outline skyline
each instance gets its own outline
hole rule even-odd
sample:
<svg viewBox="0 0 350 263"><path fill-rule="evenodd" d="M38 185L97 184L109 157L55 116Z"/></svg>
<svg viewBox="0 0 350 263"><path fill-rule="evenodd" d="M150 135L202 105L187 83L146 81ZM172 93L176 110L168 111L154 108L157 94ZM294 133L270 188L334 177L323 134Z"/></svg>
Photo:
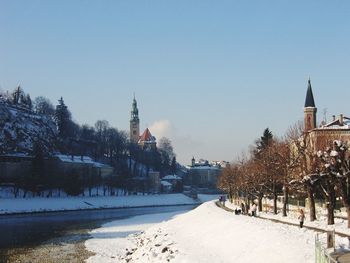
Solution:
<svg viewBox="0 0 350 263"><path fill-rule="evenodd" d="M141 133L147 126L158 139L164 135L172 140L178 160L187 165L192 157L231 161L243 151L247 151L267 126L277 136L283 135L290 125L303 118L303 108L307 87L307 80L310 75L316 105L318 123L323 119L323 109L327 107L327 118L342 113L349 116L348 103L349 92L350 36L349 18L350 4L344 1L327 2L323 1L271 1L269 5L255 1L223 1L217 4L211 1L147 2L122 2L106 1L101 4L81 1L53 3L38 1L0 1L0 35L5 36L0 44L0 90L12 90L19 85L34 98L41 95L49 98L55 104L62 95L76 122L93 125L98 119L106 119L113 127L128 131L132 98L135 91L139 109Z"/></svg>

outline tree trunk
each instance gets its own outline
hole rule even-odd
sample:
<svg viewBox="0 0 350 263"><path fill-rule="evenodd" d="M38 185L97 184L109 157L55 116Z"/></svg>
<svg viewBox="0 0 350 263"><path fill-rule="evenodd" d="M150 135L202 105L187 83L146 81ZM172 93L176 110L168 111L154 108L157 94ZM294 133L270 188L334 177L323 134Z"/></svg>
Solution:
<svg viewBox="0 0 350 263"><path fill-rule="evenodd" d="M350 208L348 205L347 208L347 216L348 224L348 228L350 228Z"/></svg>
<svg viewBox="0 0 350 263"><path fill-rule="evenodd" d="M334 225L334 207L333 202L328 202L327 207L328 216L327 217L327 224L330 225Z"/></svg>
<svg viewBox="0 0 350 263"><path fill-rule="evenodd" d="M277 214L277 193L274 193L273 196L273 202L274 210L274 214Z"/></svg>
<svg viewBox="0 0 350 263"><path fill-rule="evenodd" d="M315 206L315 202L313 194L313 190L312 187L308 187L307 191L308 195L309 203L310 216L310 220L311 222L316 220L316 213Z"/></svg>
<svg viewBox="0 0 350 263"><path fill-rule="evenodd" d="M245 209L245 213L248 214L249 212L250 206L250 202L249 198L246 198L245 204L246 202Z"/></svg>
<svg viewBox="0 0 350 263"><path fill-rule="evenodd" d="M262 203L263 195L262 193L259 193L258 198L258 208L259 212L262 212L263 207Z"/></svg>
<svg viewBox="0 0 350 263"><path fill-rule="evenodd" d="M287 216L287 212L288 196L288 187L286 186L284 186L283 190L284 194L284 198L283 209L283 216L285 217Z"/></svg>

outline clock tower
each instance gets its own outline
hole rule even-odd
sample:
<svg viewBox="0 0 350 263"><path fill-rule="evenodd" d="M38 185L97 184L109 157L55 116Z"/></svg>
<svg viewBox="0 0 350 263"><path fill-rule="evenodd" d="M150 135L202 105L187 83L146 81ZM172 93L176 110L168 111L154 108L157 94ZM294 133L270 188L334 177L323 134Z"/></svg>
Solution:
<svg viewBox="0 0 350 263"><path fill-rule="evenodd" d="M140 134L140 130L138 113L137 102L134 95L132 106L130 124L130 142L137 143L138 143Z"/></svg>

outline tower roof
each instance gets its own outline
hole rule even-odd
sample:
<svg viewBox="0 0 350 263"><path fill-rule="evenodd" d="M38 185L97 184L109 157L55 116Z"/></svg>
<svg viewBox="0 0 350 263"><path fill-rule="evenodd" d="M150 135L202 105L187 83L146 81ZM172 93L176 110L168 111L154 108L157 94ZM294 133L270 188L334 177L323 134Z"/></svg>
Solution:
<svg viewBox="0 0 350 263"><path fill-rule="evenodd" d="M308 87L306 95L305 103L304 107L315 107L313 108L317 107L315 105L312 89L311 85L311 81L309 78L308 83Z"/></svg>
<svg viewBox="0 0 350 263"><path fill-rule="evenodd" d="M140 140L138 141L148 142L155 141L155 137L153 136L152 135L148 128L146 128L146 129L140 137Z"/></svg>
<svg viewBox="0 0 350 263"><path fill-rule="evenodd" d="M135 98L135 93L134 96L132 104L131 116L131 120L129 121L139 121L138 113L137 102Z"/></svg>

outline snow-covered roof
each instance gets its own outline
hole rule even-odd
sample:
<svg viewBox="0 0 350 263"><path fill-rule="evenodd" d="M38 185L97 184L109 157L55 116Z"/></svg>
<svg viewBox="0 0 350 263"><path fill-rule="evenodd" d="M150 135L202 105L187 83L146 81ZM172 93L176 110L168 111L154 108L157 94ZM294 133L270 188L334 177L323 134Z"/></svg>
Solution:
<svg viewBox="0 0 350 263"><path fill-rule="evenodd" d="M0 157L10 157L25 158L32 158L34 157L25 153L10 153L6 154L0 155Z"/></svg>
<svg viewBox="0 0 350 263"><path fill-rule="evenodd" d="M343 119L343 121L342 126L340 119L341 117L337 119L318 128L316 128L320 130L333 129L350 129L350 118L345 116L341 118Z"/></svg>
<svg viewBox="0 0 350 263"><path fill-rule="evenodd" d="M161 184L164 186L172 186L172 184L166 181L163 181L162 179Z"/></svg>
<svg viewBox="0 0 350 263"><path fill-rule="evenodd" d="M56 154L58 155L54 155L63 162L72 163L78 163L93 164L94 162L91 157L87 156L74 156L70 155Z"/></svg>
<svg viewBox="0 0 350 263"><path fill-rule="evenodd" d="M70 155L56 154L55 157L56 157L61 161L67 163L87 164L90 164L97 168L108 167L112 167L108 165L98 162L93 161L93 160L91 157L87 156L74 156Z"/></svg>
<svg viewBox="0 0 350 263"><path fill-rule="evenodd" d="M162 178L164 180L182 180L182 178L175 174L173 175L167 175Z"/></svg>
<svg viewBox="0 0 350 263"><path fill-rule="evenodd" d="M220 170L220 167L218 166L211 166L208 165L204 166L187 166L188 169L193 170L191 169L202 170Z"/></svg>

